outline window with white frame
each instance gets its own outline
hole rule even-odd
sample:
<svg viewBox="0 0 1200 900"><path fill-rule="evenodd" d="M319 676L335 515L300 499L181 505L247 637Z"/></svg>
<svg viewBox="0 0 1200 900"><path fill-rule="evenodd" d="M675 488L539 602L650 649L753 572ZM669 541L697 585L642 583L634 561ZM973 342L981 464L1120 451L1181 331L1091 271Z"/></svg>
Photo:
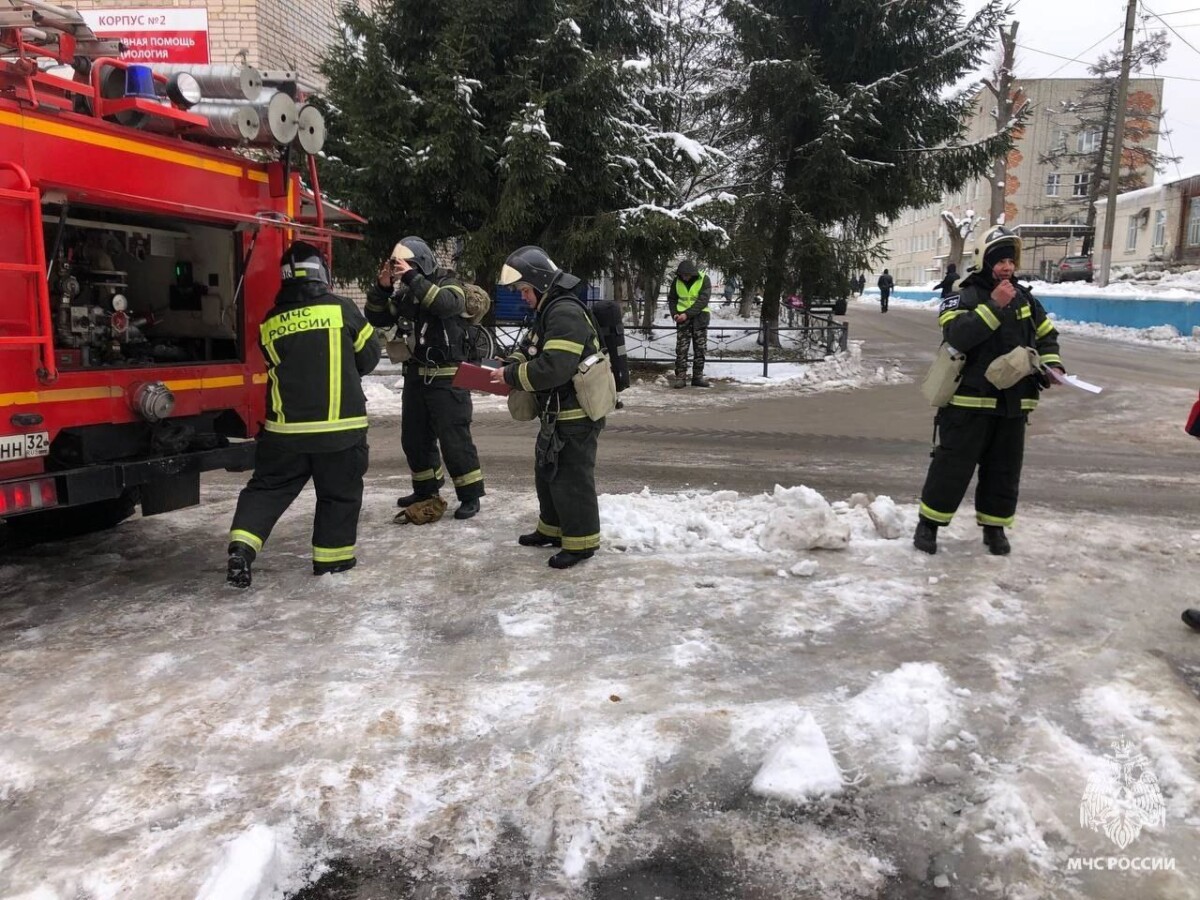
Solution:
<svg viewBox="0 0 1200 900"><path fill-rule="evenodd" d="M1189 247L1193 247L1200 246L1200 197L1194 197L1190 199L1187 232L1187 242Z"/></svg>
<svg viewBox="0 0 1200 900"><path fill-rule="evenodd" d="M1045 195L1055 197L1059 196L1059 190L1062 176L1058 173L1050 173L1046 175Z"/></svg>
<svg viewBox="0 0 1200 900"><path fill-rule="evenodd" d="M1073 187L1072 196L1076 198L1087 198L1089 191L1091 177L1090 173L1078 173L1073 176Z"/></svg>
<svg viewBox="0 0 1200 900"><path fill-rule="evenodd" d="M1077 152L1082 153L1091 153L1095 152L1099 149L1100 143L1101 133L1099 129L1089 129L1076 133L1076 140Z"/></svg>
<svg viewBox="0 0 1200 900"><path fill-rule="evenodd" d="M1156 249L1160 249L1165 246L1166 211L1161 209L1156 211L1153 235L1152 247Z"/></svg>
<svg viewBox="0 0 1200 900"><path fill-rule="evenodd" d="M1126 252L1135 252L1138 244L1138 235L1140 215L1133 215L1128 217L1126 243Z"/></svg>

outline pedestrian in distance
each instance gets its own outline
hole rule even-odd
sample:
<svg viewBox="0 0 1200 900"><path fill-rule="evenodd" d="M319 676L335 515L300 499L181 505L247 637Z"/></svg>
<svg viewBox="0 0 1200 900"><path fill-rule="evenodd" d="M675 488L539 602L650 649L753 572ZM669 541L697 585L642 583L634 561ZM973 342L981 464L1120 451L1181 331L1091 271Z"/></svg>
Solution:
<svg viewBox="0 0 1200 900"><path fill-rule="evenodd" d="M603 349L597 326L574 292L580 280L559 268L541 247L525 246L511 254L502 268L499 283L519 290L523 300L537 315L526 340L493 373L491 380L534 395L540 426L535 448L535 485L539 506L539 517L535 530L517 538L521 546L561 548L549 561L550 568L567 569L593 556L600 543L600 525L595 480L595 465L599 434L606 420L591 420L583 410L572 382L583 357Z"/></svg>
<svg viewBox="0 0 1200 900"><path fill-rule="evenodd" d="M240 589L252 584L252 565L266 543L276 522L311 478L317 497L312 536L312 567L315 575L343 572L356 566L356 537L368 460L366 399L360 381L376 367L381 352L372 327L352 301L331 293L329 271L319 248L299 240L286 249L281 260L282 284L273 306L259 327L259 342L267 367L267 414L257 445L253 475L240 494L229 536L226 582Z"/></svg>
<svg viewBox="0 0 1200 900"><path fill-rule="evenodd" d="M703 377L707 344L707 331L710 320L709 302L711 294L711 283L706 273L699 271L692 259L684 259L678 266L668 298L669 313L676 323L676 347L674 388L687 387L687 372L689 348L692 352L692 371L691 386L709 388L711 383Z"/></svg>
<svg viewBox="0 0 1200 900"><path fill-rule="evenodd" d="M937 553L937 528L950 524L978 468L975 502L976 520L983 530L983 541L992 555L1007 555L1011 548L1004 529L1013 523L1017 504L1028 415L1038 406L1040 392L1054 382L1044 373L1045 366L1063 371L1057 333L1040 302L1014 278L1021 256L1021 238L1000 225L983 234L976 249L972 269L959 285L960 291L940 304L939 321L947 347L965 357L958 384L948 404L940 409L935 420L936 441L921 497L914 546L927 554ZM1029 357L1036 352L1036 365Z"/></svg>
<svg viewBox="0 0 1200 900"><path fill-rule="evenodd" d="M880 291L880 301L882 313L886 313L888 309L890 295L894 287L894 280L886 267L878 280L877 285Z"/></svg>
<svg viewBox="0 0 1200 900"><path fill-rule="evenodd" d="M955 263L949 263L947 267L945 278L934 289L941 291L941 299L945 299L956 293L956 284L958 280L958 275L957 268Z"/></svg>
<svg viewBox="0 0 1200 900"><path fill-rule="evenodd" d="M480 511L480 499L485 493L484 479L471 431L473 405L469 390L451 385L460 363L469 359L473 348L467 319L466 292L462 282L450 272L440 269L429 245L419 237L409 236L398 242L378 272L377 283L368 290L365 316L377 327L400 326L408 346L404 367L400 440L411 474L413 492L397 500L400 511L393 520L398 524L424 524L438 520L447 506L439 495L448 470L459 503L454 519L469 519Z"/></svg>
<svg viewBox="0 0 1200 900"><path fill-rule="evenodd" d="M723 290L723 306L731 306L738 287L738 279L734 276L730 276L725 279Z"/></svg>

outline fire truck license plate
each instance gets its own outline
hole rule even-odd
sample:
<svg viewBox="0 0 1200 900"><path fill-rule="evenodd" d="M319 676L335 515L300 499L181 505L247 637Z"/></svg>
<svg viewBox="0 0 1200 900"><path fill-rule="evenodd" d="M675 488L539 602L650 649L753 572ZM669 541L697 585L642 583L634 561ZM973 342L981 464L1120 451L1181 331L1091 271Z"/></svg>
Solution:
<svg viewBox="0 0 1200 900"><path fill-rule="evenodd" d="M48 455L50 448L49 433L44 431L17 435L0 436L0 463L12 460L44 456Z"/></svg>

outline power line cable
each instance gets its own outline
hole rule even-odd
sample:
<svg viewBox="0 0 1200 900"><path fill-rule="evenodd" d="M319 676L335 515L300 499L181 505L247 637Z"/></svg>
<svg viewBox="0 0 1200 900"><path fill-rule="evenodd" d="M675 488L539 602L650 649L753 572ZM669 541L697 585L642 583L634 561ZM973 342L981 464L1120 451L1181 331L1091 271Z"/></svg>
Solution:
<svg viewBox="0 0 1200 900"><path fill-rule="evenodd" d="M1103 37L1088 47L1078 53L1076 57L1081 57L1088 52L1121 30L1122 26L1118 26ZM1068 63L1064 63L1045 77L1048 78L1065 68ZM1070 60L1073 61L1080 61L1078 60Z"/></svg>
<svg viewBox="0 0 1200 900"><path fill-rule="evenodd" d="M1165 128L1166 109L1160 111L1159 122L1160 129L1166 137L1171 156L1174 158L1174 164L1177 170L1177 175L1182 178L1182 170L1180 166L1180 160L1174 149L1172 137L1170 130ZM1147 17L1142 17L1142 25L1146 40L1150 41L1150 34L1147 22ZM1152 77L1157 78L1156 68L1152 61L1150 65Z"/></svg>
<svg viewBox="0 0 1200 900"><path fill-rule="evenodd" d="M1184 37L1169 23L1165 21L1162 17L1155 13L1143 3L1142 7L1147 13L1160 21L1187 46L1194 52L1200 55L1200 51Z"/></svg>
<svg viewBox="0 0 1200 900"><path fill-rule="evenodd" d="M1075 58L1067 57L1022 44L1016 45L1028 51L1062 60L1088 65L1091 63ZM1191 82L1200 83L1200 78L1190 78L1182 76L1163 75L1158 77L1168 80L1184 81Z"/></svg>

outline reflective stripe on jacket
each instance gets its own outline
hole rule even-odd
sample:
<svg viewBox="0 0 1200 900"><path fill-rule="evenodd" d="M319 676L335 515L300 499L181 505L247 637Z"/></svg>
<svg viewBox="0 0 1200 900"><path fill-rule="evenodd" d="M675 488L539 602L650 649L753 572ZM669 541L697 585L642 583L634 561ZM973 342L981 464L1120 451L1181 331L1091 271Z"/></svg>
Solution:
<svg viewBox="0 0 1200 900"><path fill-rule="evenodd" d="M266 431L278 435L313 435L367 429L366 403L360 378L374 369L380 358L379 343L373 339L374 330L353 302L330 293L322 284L285 285L259 329L260 342L268 367Z"/></svg>
<svg viewBox="0 0 1200 900"><path fill-rule="evenodd" d="M972 273L959 285L960 294L943 299L939 309L939 321L945 342L966 356L959 388L949 405L1010 417L1022 415L1036 408L1040 390L1036 372L1006 390L999 390L986 379L986 370L995 359L1021 346L1036 348L1042 365L1061 365L1057 331L1040 303L1027 288L1018 284L1016 296L1007 307L1000 308L989 298L995 284L989 279Z"/></svg>

